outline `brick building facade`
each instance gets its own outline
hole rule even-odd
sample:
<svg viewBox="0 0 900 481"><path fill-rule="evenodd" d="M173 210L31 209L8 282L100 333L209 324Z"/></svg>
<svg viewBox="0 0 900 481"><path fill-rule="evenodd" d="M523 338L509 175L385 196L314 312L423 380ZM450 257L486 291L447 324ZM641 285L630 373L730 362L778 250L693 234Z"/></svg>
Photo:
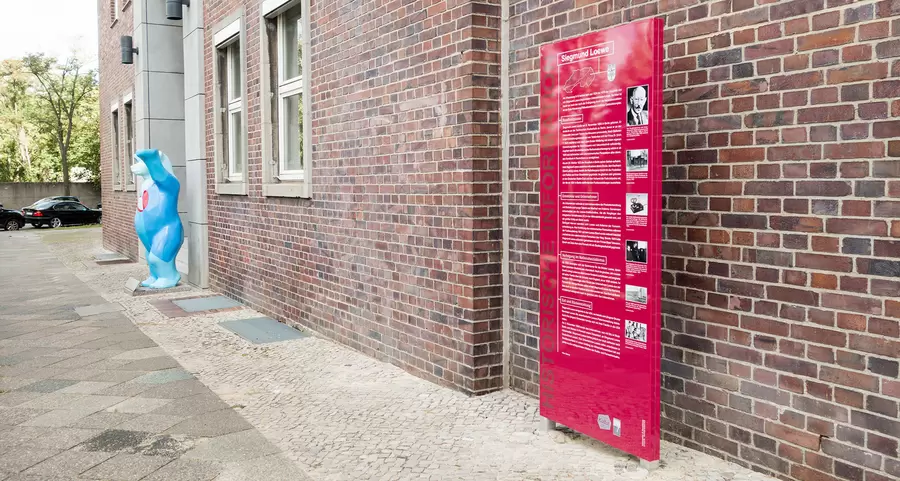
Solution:
<svg viewBox="0 0 900 481"><path fill-rule="evenodd" d="M543 44L654 15L666 18L663 357L663 437L783 479L881 481L899 478L898 357L900 350L900 38L900 0L797 0L559 0L306 1L305 116L308 192L285 194L269 172L279 149L271 131L269 38L266 13L277 0L193 0L191 10L202 19L204 163L210 286L284 322L298 324L426 378L475 395L507 386L532 395L538 394L538 198L539 48ZM216 61L233 22L240 42L246 162L234 183L218 170L225 136L217 89L228 76ZM103 236L108 247L127 251L126 224L107 216ZM122 73L117 50L102 59L102 96ZM115 27L101 34L101 52L117 42ZM104 148L104 175L111 168Z"/></svg>
<svg viewBox="0 0 900 481"><path fill-rule="evenodd" d="M120 36L131 35L133 28L132 3L123 4L109 0L98 0L98 23L100 31L99 62L103 76L100 86L100 120L101 192L104 215L103 239L106 247L134 259L138 258L138 241L133 222L135 201L134 189L127 185L123 170L127 164L124 159L131 157L126 151L123 139L126 133L127 124L125 112L125 101L134 95L134 75L130 66L120 64ZM113 172L114 158L120 162L117 171ZM116 142L114 124L117 126L120 137Z"/></svg>

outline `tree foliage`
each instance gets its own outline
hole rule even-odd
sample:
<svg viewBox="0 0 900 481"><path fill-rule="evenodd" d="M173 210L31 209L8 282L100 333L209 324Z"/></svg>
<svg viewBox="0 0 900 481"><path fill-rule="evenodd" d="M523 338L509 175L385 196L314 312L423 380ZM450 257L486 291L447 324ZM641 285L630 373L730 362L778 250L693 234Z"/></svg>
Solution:
<svg viewBox="0 0 900 481"><path fill-rule="evenodd" d="M65 182L67 194L70 177L77 181L88 181L98 184L100 179L99 156L99 113L97 80L95 72L84 67L76 56L63 61L41 54L34 54L21 59L10 59L0 62L0 182Z"/></svg>

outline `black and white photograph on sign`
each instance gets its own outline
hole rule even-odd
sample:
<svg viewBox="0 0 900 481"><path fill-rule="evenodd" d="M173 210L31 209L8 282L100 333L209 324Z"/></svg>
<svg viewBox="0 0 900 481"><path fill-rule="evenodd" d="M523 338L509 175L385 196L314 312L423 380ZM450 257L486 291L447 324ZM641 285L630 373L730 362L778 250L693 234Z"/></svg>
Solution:
<svg viewBox="0 0 900 481"><path fill-rule="evenodd" d="M642 194L628 193L626 196L626 215L647 216L649 207L648 202L648 194Z"/></svg>
<svg viewBox="0 0 900 481"><path fill-rule="evenodd" d="M642 149L638 150L626 150L626 168L627 172L644 172L648 171L648 163L649 155L647 149Z"/></svg>
<svg viewBox="0 0 900 481"><path fill-rule="evenodd" d="M629 285L626 285L625 297L627 301L635 302L643 304L647 304L647 288Z"/></svg>
<svg viewBox="0 0 900 481"><path fill-rule="evenodd" d="M627 125L631 126L644 125L649 125L649 106L648 98L649 90L647 85L627 88L627 103L628 107L627 114Z"/></svg>
<svg viewBox="0 0 900 481"><path fill-rule="evenodd" d="M630 262L647 263L647 242L643 241L636 241L628 240L626 243L626 260Z"/></svg>
<svg viewBox="0 0 900 481"><path fill-rule="evenodd" d="M642 342L646 342L647 338L647 326L646 324L633 321L625 320L625 337L629 339Z"/></svg>

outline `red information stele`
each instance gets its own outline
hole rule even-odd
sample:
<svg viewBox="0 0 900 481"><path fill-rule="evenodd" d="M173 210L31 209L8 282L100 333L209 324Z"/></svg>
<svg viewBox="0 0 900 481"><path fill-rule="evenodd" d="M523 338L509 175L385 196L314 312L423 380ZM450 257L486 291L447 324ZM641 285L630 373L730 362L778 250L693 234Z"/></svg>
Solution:
<svg viewBox="0 0 900 481"><path fill-rule="evenodd" d="M659 459L660 425L661 166L663 22L655 17L544 46L541 53L540 195L540 415L651 462Z"/></svg>

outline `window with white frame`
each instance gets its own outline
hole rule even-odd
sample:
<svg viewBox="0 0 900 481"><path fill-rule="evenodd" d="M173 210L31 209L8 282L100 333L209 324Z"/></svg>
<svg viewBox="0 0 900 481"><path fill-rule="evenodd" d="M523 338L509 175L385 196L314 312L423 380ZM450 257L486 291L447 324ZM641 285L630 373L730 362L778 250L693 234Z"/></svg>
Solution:
<svg viewBox="0 0 900 481"><path fill-rule="evenodd" d="M238 35L218 46L219 58L219 94L221 109L224 115L222 124L223 130L223 159L226 163L225 170L227 180L234 182L243 180L244 163L245 153L244 149L245 127L243 123L243 116L244 104L241 47Z"/></svg>
<svg viewBox="0 0 900 481"><path fill-rule="evenodd" d="M129 167L125 172L125 178L128 186L134 186L135 176L131 173L130 168L134 162L134 157L133 124L132 101L129 100L124 103L125 127L125 158L130 160L126 163Z"/></svg>
<svg viewBox="0 0 900 481"><path fill-rule="evenodd" d="M112 134L112 145L113 149L112 156L112 174L113 188L116 189L121 187L121 172L120 141L119 116L118 105L113 105L111 112Z"/></svg>
<svg viewBox="0 0 900 481"><path fill-rule="evenodd" d="M277 17L277 87L278 163L277 177L281 180L302 180L304 176L303 141L304 137L303 132L303 16L302 5L298 3Z"/></svg>
<svg viewBox="0 0 900 481"><path fill-rule="evenodd" d="M112 0L112 21L118 20L119 16L120 4L120 0Z"/></svg>

